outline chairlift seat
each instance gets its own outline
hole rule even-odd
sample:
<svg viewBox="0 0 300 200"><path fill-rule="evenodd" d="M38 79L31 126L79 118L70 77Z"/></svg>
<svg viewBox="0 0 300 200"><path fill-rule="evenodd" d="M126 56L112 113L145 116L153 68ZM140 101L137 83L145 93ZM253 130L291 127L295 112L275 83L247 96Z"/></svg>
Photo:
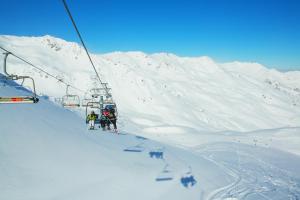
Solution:
<svg viewBox="0 0 300 200"><path fill-rule="evenodd" d="M36 103L40 100L38 98L31 96L19 96L15 97L0 97L0 103L3 104L7 104L24 103Z"/></svg>

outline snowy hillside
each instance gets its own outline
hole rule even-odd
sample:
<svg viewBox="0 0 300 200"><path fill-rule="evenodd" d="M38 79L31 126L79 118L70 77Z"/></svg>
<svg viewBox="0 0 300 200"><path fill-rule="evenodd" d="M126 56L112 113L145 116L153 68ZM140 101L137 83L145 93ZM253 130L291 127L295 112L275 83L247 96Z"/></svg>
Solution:
<svg viewBox="0 0 300 200"><path fill-rule="evenodd" d="M75 200L90 199L147 199L151 200L166 199L224 199L228 200L245 199L300 199L300 72L291 72L283 73L268 69L257 63L216 63L210 57L185 58L165 53L147 55L141 52L116 52L108 54L92 56L104 81L109 83L120 114L118 125L122 134L118 135L100 131L88 131L81 110L67 110L41 96L39 104L14 105L0 104L0 200L65 199ZM49 36L35 37L0 36L0 45L86 92L97 85L95 77L82 48L77 44ZM50 96L50 100L64 95L66 87L62 84L9 55L8 60L8 71L21 75L31 75L35 80L38 93ZM5 83L0 73L0 95L9 96L28 94L28 90L10 81ZM192 176L196 181L195 185L186 188L180 178ZM164 159L151 157L149 152L162 152ZM123 151L131 147L138 148L141 152L134 152ZM84 92L73 90L69 91L84 97ZM155 181L160 178L172 179L167 181ZM31 86L26 81L24 87ZM0 61L4 56L0 54Z"/></svg>
<svg viewBox="0 0 300 200"><path fill-rule="evenodd" d="M274 149L270 146L259 147L259 142L264 140L259 139L252 144L246 145L242 143L244 139L253 137L242 133L218 133L223 141L199 146L195 148L189 148L181 149L123 132L119 135L100 131L101 130L88 131L83 120L74 113L54 104L41 96L39 104L0 104L0 119L1 123L0 144L0 199L20 200L49 199L79 200L106 199L116 200L121 199L127 200L144 199L154 200L163 199L273 199L298 199L300 195L300 178L299 174L300 162L300 157L295 155ZM1 95L7 96L16 95L25 95L29 92L10 81L4 83L1 76ZM181 183L181 178L191 176L196 180L195 185L186 187ZM137 145L142 152L131 152L123 151ZM150 156L150 152L162 152L163 159ZM292 141L293 130L288 130L290 136L281 136L288 141ZM203 138L215 139L216 135L207 135ZM167 181L155 181L162 178L172 179ZM297 139L299 149L299 135ZM261 138L267 139L261 134Z"/></svg>

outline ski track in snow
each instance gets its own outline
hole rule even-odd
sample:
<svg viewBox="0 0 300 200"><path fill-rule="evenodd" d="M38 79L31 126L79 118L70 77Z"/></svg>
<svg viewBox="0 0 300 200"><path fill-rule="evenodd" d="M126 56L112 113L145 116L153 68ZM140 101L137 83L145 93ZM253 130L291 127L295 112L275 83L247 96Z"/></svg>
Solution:
<svg viewBox="0 0 300 200"><path fill-rule="evenodd" d="M219 166L236 180L233 183L218 189L212 192L208 195L207 200L236 199L273 199L271 200L280 199L300 199L300 179L295 179L282 169L279 169L272 165L263 161L260 159L244 151L237 145L234 147L235 151L231 152L226 147L222 149L214 149L213 145L212 148L199 151L202 156ZM224 158L220 157L220 154L227 152L232 154L231 158L235 156L237 162L232 162L232 160L228 160L228 156ZM249 162L250 159L253 162Z"/></svg>

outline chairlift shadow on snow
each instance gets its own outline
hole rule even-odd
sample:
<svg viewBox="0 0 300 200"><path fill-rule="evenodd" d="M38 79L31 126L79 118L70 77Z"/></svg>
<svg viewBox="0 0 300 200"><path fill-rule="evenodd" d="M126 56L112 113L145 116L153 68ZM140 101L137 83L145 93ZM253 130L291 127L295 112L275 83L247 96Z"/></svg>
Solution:
<svg viewBox="0 0 300 200"><path fill-rule="evenodd" d="M149 140L147 138L140 136L134 136L138 139L143 140Z"/></svg>
<svg viewBox="0 0 300 200"><path fill-rule="evenodd" d="M158 182L170 181L173 180L174 176L173 178L173 174L172 172L169 168L169 166L170 165L166 164L163 169L156 178L155 180Z"/></svg>
<svg viewBox="0 0 300 200"><path fill-rule="evenodd" d="M145 148L143 145L144 142L143 141L148 139L141 136L136 136L135 135L136 139L142 140L140 143L134 146L131 146L124 149L123 151L128 152L142 152L146 149Z"/></svg>
<svg viewBox="0 0 300 200"><path fill-rule="evenodd" d="M183 186L187 188L192 187L197 183L197 182L194 177L192 173L192 171L191 167L189 167L189 171L184 174L181 178L180 181Z"/></svg>
<svg viewBox="0 0 300 200"><path fill-rule="evenodd" d="M138 145L128 147L123 150L123 151L128 152L139 152L137 153L142 152L144 151L144 147L142 146L140 145L142 144L138 144Z"/></svg>
<svg viewBox="0 0 300 200"><path fill-rule="evenodd" d="M151 158L164 159L163 157L163 153L165 153L161 150L153 150L149 152L149 155Z"/></svg>

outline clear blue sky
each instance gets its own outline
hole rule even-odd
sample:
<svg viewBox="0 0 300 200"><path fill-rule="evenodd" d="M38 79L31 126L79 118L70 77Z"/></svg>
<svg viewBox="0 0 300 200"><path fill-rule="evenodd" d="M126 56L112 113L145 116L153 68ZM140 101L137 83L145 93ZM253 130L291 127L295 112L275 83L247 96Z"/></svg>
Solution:
<svg viewBox="0 0 300 200"><path fill-rule="evenodd" d="M296 69L300 71L300 0L66 0L90 51L97 53L116 51L143 51L147 53L162 52L170 52L182 56L196 56L207 55L219 62L225 62L234 60L259 62L269 67L284 70ZM68 17L60 0L0 0L1 5L0 20L0 34L35 36L39 36L48 34L71 41L79 41Z"/></svg>

